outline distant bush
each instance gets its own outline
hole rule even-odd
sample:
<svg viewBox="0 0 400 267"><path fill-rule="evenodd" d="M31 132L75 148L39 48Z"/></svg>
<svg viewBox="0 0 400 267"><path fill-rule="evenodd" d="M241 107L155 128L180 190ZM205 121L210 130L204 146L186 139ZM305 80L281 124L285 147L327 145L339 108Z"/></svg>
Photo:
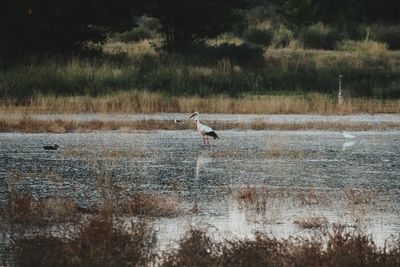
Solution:
<svg viewBox="0 0 400 267"><path fill-rule="evenodd" d="M347 36L346 37L351 40L369 40L370 29L367 25L363 24L351 24L347 26L346 33Z"/></svg>
<svg viewBox="0 0 400 267"><path fill-rule="evenodd" d="M337 44L336 49L342 51L364 52L368 52L372 53L383 52L388 50L388 45L385 43L378 42L374 41L361 41L345 40Z"/></svg>
<svg viewBox="0 0 400 267"><path fill-rule="evenodd" d="M265 93L273 91L286 92L296 91L329 93L337 91L337 78L340 74L346 77L343 84L350 96L374 97L379 96L385 97L396 96L400 83L400 53L388 51L379 54L342 52L342 51L273 49L266 50L259 46L224 44L217 46L200 46L184 54L167 55L150 50L148 45L143 44L131 51L127 49L124 55L128 58L111 62L109 58L92 60L81 58L75 58L67 61L51 58L38 60L0 70L0 99L16 99L22 103L30 97L40 94L47 95L102 95L117 90L145 89L164 92L168 95L193 95L224 94L232 96L248 92ZM343 43L341 49L355 49L353 43ZM206 70L191 72L192 68ZM374 90L387 90L381 94Z"/></svg>
<svg viewBox="0 0 400 267"><path fill-rule="evenodd" d="M279 48L284 47L288 47L292 40L293 41L294 40L294 36L293 32L283 25L281 25L275 29L273 38L272 42L274 46L275 47Z"/></svg>
<svg viewBox="0 0 400 267"><path fill-rule="evenodd" d="M161 27L159 20L156 18L145 16L141 16L138 20L138 22L137 22L140 28L147 29L147 30L155 32L159 30Z"/></svg>
<svg viewBox="0 0 400 267"><path fill-rule="evenodd" d="M400 49L400 25L374 25L369 29L371 30L370 34L372 39L377 41L382 42L387 44L389 49L394 50Z"/></svg>
<svg viewBox="0 0 400 267"><path fill-rule="evenodd" d="M254 67L259 67L263 62L263 49L260 47L243 44L239 45L223 44L218 47L214 49L213 57L217 59L220 58L227 58L240 65L244 65L249 67L253 66Z"/></svg>
<svg viewBox="0 0 400 267"><path fill-rule="evenodd" d="M318 23L305 28L300 33L300 38L303 43L305 48L332 50L336 45L336 44L344 39L344 33L338 31L332 28L321 23Z"/></svg>
<svg viewBox="0 0 400 267"><path fill-rule="evenodd" d="M137 42L141 40L148 39L152 37L152 34L150 30L143 28L135 28L130 31L120 33L116 33L113 38L114 40L122 42Z"/></svg>
<svg viewBox="0 0 400 267"><path fill-rule="evenodd" d="M243 32L243 36L244 40L250 43L255 44L261 45L268 46L271 44L274 33L272 28L268 25L263 24L256 27L251 27Z"/></svg>

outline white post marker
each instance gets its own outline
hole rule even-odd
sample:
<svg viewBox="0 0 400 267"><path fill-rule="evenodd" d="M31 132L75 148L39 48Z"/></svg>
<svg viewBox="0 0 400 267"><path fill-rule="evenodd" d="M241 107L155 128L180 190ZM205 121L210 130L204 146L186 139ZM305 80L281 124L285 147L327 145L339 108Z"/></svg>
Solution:
<svg viewBox="0 0 400 267"><path fill-rule="evenodd" d="M343 76L341 75L339 75L339 82L338 97L338 105L341 106L343 102L342 87L342 80Z"/></svg>

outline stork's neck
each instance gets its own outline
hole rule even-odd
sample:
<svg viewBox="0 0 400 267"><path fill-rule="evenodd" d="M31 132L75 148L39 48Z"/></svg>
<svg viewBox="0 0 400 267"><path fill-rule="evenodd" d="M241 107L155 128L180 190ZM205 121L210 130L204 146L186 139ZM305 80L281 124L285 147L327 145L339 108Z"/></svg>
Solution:
<svg viewBox="0 0 400 267"><path fill-rule="evenodd" d="M202 124L198 118L195 119L195 120L197 127L197 128L201 127Z"/></svg>

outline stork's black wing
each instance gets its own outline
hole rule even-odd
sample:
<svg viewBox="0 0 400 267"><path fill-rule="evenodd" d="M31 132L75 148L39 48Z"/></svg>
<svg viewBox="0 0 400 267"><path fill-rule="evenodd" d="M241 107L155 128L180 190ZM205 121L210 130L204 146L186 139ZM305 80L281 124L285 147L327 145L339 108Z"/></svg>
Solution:
<svg viewBox="0 0 400 267"><path fill-rule="evenodd" d="M218 135L213 131L209 132L207 132L206 135L213 137L215 139L219 139Z"/></svg>

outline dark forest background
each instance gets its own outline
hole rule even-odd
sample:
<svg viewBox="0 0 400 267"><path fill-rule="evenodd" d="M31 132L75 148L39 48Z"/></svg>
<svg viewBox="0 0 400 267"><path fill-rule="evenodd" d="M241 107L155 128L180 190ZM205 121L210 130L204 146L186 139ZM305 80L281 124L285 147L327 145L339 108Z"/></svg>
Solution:
<svg viewBox="0 0 400 267"><path fill-rule="evenodd" d="M105 41L108 33L125 31L135 26L135 18L144 15L150 16L158 19L161 25L159 31L165 35L166 46L169 50L187 48L192 42L207 38L214 37L220 33L234 30L241 31L248 27L252 20L278 20L289 28L297 30L302 27L321 22L332 25L345 35L357 30L357 25L377 23L384 24L395 24L400 22L400 2L395 0L294 0L155 0L69 0L3 0L0 10L0 23L1 51L6 55L18 56L22 54L77 51L88 41L97 42Z"/></svg>
<svg viewBox="0 0 400 267"><path fill-rule="evenodd" d="M191 95L224 94L235 96L245 93L256 94L272 92L300 91L305 92L316 91L330 94L336 90L337 77L342 74L351 96L390 98L400 98L400 53L400 1L390 0L269 0L73 0L2 0L0 10L0 94L6 98L26 98L36 94L73 95L89 94L94 95L133 89L159 91L172 95L187 94Z"/></svg>

